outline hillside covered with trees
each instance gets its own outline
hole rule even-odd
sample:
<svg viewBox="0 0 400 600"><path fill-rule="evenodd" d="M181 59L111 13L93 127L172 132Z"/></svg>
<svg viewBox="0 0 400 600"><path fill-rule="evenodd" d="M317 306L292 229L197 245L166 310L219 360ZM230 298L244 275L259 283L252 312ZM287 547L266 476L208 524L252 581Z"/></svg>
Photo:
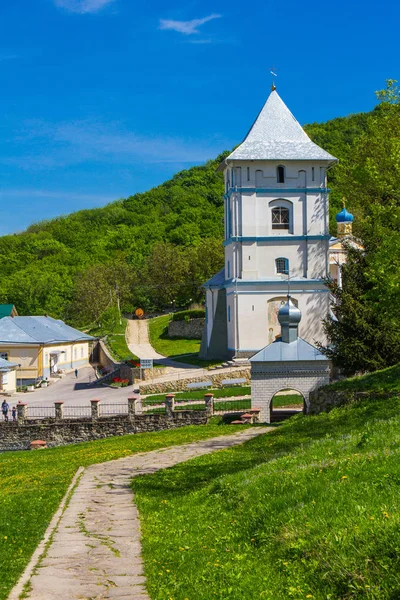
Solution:
<svg viewBox="0 0 400 600"><path fill-rule="evenodd" d="M182 171L158 187L97 209L81 211L30 226L24 233L0 237L0 302L16 303L20 314L50 314L80 326L89 326L116 310L119 304L123 311L130 311L140 305L149 310L172 306L183 307L202 298L201 284L223 266L223 181L216 168L226 155L225 153L203 165ZM373 111L305 126L313 141L340 159L339 164L329 171L329 184L331 188L331 234L336 232L334 217L340 208L343 196L347 197L347 206L356 216L355 233L362 241L367 251L363 258L362 272L369 279L355 284L358 305L352 306L353 321L347 323L345 332L334 332L336 325L328 322L331 337L338 341L342 335L363 330L364 336L360 356L370 344L375 330L390 327L398 339L398 326L392 317L394 305L399 307L400 271L400 118L399 92L395 81L388 81L387 89L377 93L380 102ZM385 350L385 358L375 361L376 367L386 366L389 352ZM359 321L367 314L369 320L361 325ZM396 357L400 361L400 343ZM368 311L363 304L368 301Z"/></svg>

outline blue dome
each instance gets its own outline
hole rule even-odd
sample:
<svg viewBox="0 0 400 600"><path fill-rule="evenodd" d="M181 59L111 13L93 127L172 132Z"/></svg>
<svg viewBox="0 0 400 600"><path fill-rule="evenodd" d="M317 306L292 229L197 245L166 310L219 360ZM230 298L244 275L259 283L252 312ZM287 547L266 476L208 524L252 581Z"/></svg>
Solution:
<svg viewBox="0 0 400 600"><path fill-rule="evenodd" d="M339 212L336 216L336 221L339 223L353 222L354 220L354 216L350 213L348 212L346 208L343 208L341 212Z"/></svg>

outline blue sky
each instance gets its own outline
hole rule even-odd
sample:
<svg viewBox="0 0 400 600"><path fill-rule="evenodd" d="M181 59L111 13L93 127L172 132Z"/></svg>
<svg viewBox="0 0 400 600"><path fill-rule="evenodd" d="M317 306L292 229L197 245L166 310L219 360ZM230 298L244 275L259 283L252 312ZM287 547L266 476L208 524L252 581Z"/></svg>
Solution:
<svg viewBox="0 0 400 600"><path fill-rule="evenodd" d="M386 77L400 79L398 36L400 6L393 0L384 2L340 0L333 3L255 0L250 3L201 0L138 2L134 0L16 0L0 3L0 71L1 75L0 168L1 234L20 231L30 223L83 208L94 207L157 185L181 169L202 162L241 141L269 93L271 64L277 69L278 92L301 123L319 121L371 109L375 104L374 90L383 88Z"/></svg>

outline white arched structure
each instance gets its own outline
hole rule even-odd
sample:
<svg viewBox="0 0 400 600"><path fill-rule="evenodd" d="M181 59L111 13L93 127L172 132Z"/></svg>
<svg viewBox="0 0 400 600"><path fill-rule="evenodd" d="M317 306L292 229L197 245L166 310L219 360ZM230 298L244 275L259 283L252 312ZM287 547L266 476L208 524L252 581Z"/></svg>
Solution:
<svg viewBox="0 0 400 600"><path fill-rule="evenodd" d="M310 405L309 400L310 392L319 388L329 383L329 365L327 360L305 360L307 361L263 362L252 362L251 371L251 384L252 408L261 408L260 418L261 422L267 423L271 422L271 403L274 396L280 391L287 389L292 389L299 392L303 396L305 405L305 412L307 413Z"/></svg>

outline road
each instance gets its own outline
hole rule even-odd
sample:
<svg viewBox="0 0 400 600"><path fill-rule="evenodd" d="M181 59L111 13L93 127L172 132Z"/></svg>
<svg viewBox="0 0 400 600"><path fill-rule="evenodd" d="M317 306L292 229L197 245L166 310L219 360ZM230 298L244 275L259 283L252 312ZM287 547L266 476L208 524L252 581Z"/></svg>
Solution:
<svg viewBox="0 0 400 600"><path fill-rule="evenodd" d="M92 367L86 367L79 370L78 378L75 377L74 373L68 374L64 378L57 380L46 388L41 388L37 389L33 392L19 393L7 400L11 407L19 401L27 403L28 405L45 406L50 406L56 401L62 401L67 405L88 405L91 399L97 398L110 404L117 403L126 402L128 397L134 395L134 389L137 389L137 384L122 388L114 388L103 385L93 385L94 375L94 371Z"/></svg>

